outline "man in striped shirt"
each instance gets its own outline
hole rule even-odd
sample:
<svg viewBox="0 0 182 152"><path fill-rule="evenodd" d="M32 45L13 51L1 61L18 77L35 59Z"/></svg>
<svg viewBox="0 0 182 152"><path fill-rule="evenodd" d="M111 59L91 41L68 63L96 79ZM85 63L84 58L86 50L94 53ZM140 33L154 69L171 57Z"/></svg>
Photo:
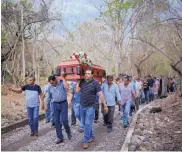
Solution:
<svg viewBox="0 0 182 152"><path fill-rule="evenodd" d="M95 110L95 104L96 96L97 92L101 101L104 105L104 110L106 114L108 112L108 108L105 101L104 97L101 91L101 88L98 82L93 79L93 73L92 69L87 69L85 75L85 80L81 80L83 81L78 80L76 86L76 90L74 91L78 92L80 89L80 101L81 119L83 120L84 130L84 135L82 140L83 144L83 148L86 149L88 148L88 143L93 141L92 140L95 138L94 135L92 127L93 122L94 118Z"/></svg>

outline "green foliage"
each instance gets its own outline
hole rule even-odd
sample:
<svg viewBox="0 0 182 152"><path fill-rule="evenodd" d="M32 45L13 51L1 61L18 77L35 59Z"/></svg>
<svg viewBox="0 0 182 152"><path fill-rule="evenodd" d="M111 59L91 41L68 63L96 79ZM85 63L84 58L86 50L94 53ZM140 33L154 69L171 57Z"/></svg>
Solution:
<svg viewBox="0 0 182 152"><path fill-rule="evenodd" d="M113 0L113 1L108 3L109 9L107 10L103 13L102 14L102 15L107 16L111 14L117 14L119 11L124 10L128 10L128 9L136 7L137 5L141 5L143 2L143 0L127 0L123 2L122 2L119 0Z"/></svg>
<svg viewBox="0 0 182 152"><path fill-rule="evenodd" d="M41 61L43 61L43 56L42 56L38 59Z"/></svg>
<svg viewBox="0 0 182 152"><path fill-rule="evenodd" d="M32 3L27 1L28 0L21 0L20 3L21 5L25 6L29 9L30 9L34 6L33 5Z"/></svg>
<svg viewBox="0 0 182 152"><path fill-rule="evenodd" d="M2 32L1 39L1 43L6 43L7 41L6 35L3 33Z"/></svg>
<svg viewBox="0 0 182 152"><path fill-rule="evenodd" d="M115 73L115 68L113 67L111 71L113 73Z"/></svg>
<svg viewBox="0 0 182 152"><path fill-rule="evenodd" d="M32 9L33 5L32 3L28 3L27 7L30 9Z"/></svg>
<svg viewBox="0 0 182 152"><path fill-rule="evenodd" d="M6 9L6 8L14 6L16 4L14 2L8 1L10 2L1 3L1 9Z"/></svg>
<svg viewBox="0 0 182 152"><path fill-rule="evenodd" d="M26 5L27 4L27 0L20 0L20 4L22 5Z"/></svg>

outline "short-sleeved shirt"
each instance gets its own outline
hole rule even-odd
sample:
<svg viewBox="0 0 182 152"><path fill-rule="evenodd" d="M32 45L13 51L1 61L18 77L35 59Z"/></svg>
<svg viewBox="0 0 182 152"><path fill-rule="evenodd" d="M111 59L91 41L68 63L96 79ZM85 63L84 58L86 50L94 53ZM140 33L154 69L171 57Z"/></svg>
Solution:
<svg viewBox="0 0 182 152"><path fill-rule="evenodd" d="M27 84L27 85L22 86L21 88L24 92L25 90L26 100L26 107L35 107L39 106L39 95L42 93L41 88L40 86L36 84L32 86Z"/></svg>
<svg viewBox="0 0 182 152"><path fill-rule="evenodd" d="M63 82L64 81L61 80L57 81L57 85L55 87L51 85L48 89L48 97L47 101L50 102L65 102L63 101L67 100L66 88L64 87Z"/></svg>
<svg viewBox="0 0 182 152"><path fill-rule="evenodd" d="M126 87L125 88L124 83L121 83L119 87L120 97L121 95L121 105L123 105L127 102L131 102L133 98L133 96L131 95L135 94L135 91L133 85L131 83Z"/></svg>
<svg viewBox="0 0 182 152"><path fill-rule="evenodd" d="M72 103L75 104L80 103L80 91L76 93L75 92L76 85L77 84L73 85L71 92L73 95Z"/></svg>
<svg viewBox="0 0 182 152"><path fill-rule="evenodd" d="M92 79L91 81L87 82L84 80L83 79L80 83L80 105L84 107L90 107L95 105L96 101L96 96L97 92L100 92L101 91L101 87L99 83L96 80Z"/></svg>
<svg viewBox="0 0 182 152"><path fill-rule="evenodd" d="M106 101L108 107L109 106L114 106L116 104L116 100L115 97L117 97L117 100L120 101L121 99L119 92L118 85L114 83L112 84L110 88L109 87L108 83L107 82L105 83L104 84L102 88L102 92Z"/></svg>

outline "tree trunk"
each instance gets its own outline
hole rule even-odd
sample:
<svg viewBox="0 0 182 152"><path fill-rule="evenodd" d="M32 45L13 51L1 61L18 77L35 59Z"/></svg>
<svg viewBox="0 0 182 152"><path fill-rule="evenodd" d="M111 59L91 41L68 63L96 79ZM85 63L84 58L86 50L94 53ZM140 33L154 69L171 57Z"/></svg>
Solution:
<svg viewBox="0 0 182 152"><path fill-rule="evenodd" d="M23 6L21 9L21 29L22 43L22 78L24 82L25 78L25 71L26 73L25 68L25 56L24 43L24 31L23 27L24 29L23 22Z"/></svg>

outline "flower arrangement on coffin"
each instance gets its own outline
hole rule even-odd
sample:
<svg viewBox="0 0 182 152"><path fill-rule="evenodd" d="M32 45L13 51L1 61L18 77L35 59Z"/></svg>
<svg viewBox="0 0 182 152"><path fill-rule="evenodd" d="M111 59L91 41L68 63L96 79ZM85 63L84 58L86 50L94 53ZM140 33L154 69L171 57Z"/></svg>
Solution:
<svg viewBox="0 0 182 152"><path fill-rule="evenodd" d="M86 65L92 66L93 64L89 57L88 57L86 53L82 52L75 52L77 53L73 53L73 55L69 57L72 59L76 59L83 63L88 64Z"/></svg>

